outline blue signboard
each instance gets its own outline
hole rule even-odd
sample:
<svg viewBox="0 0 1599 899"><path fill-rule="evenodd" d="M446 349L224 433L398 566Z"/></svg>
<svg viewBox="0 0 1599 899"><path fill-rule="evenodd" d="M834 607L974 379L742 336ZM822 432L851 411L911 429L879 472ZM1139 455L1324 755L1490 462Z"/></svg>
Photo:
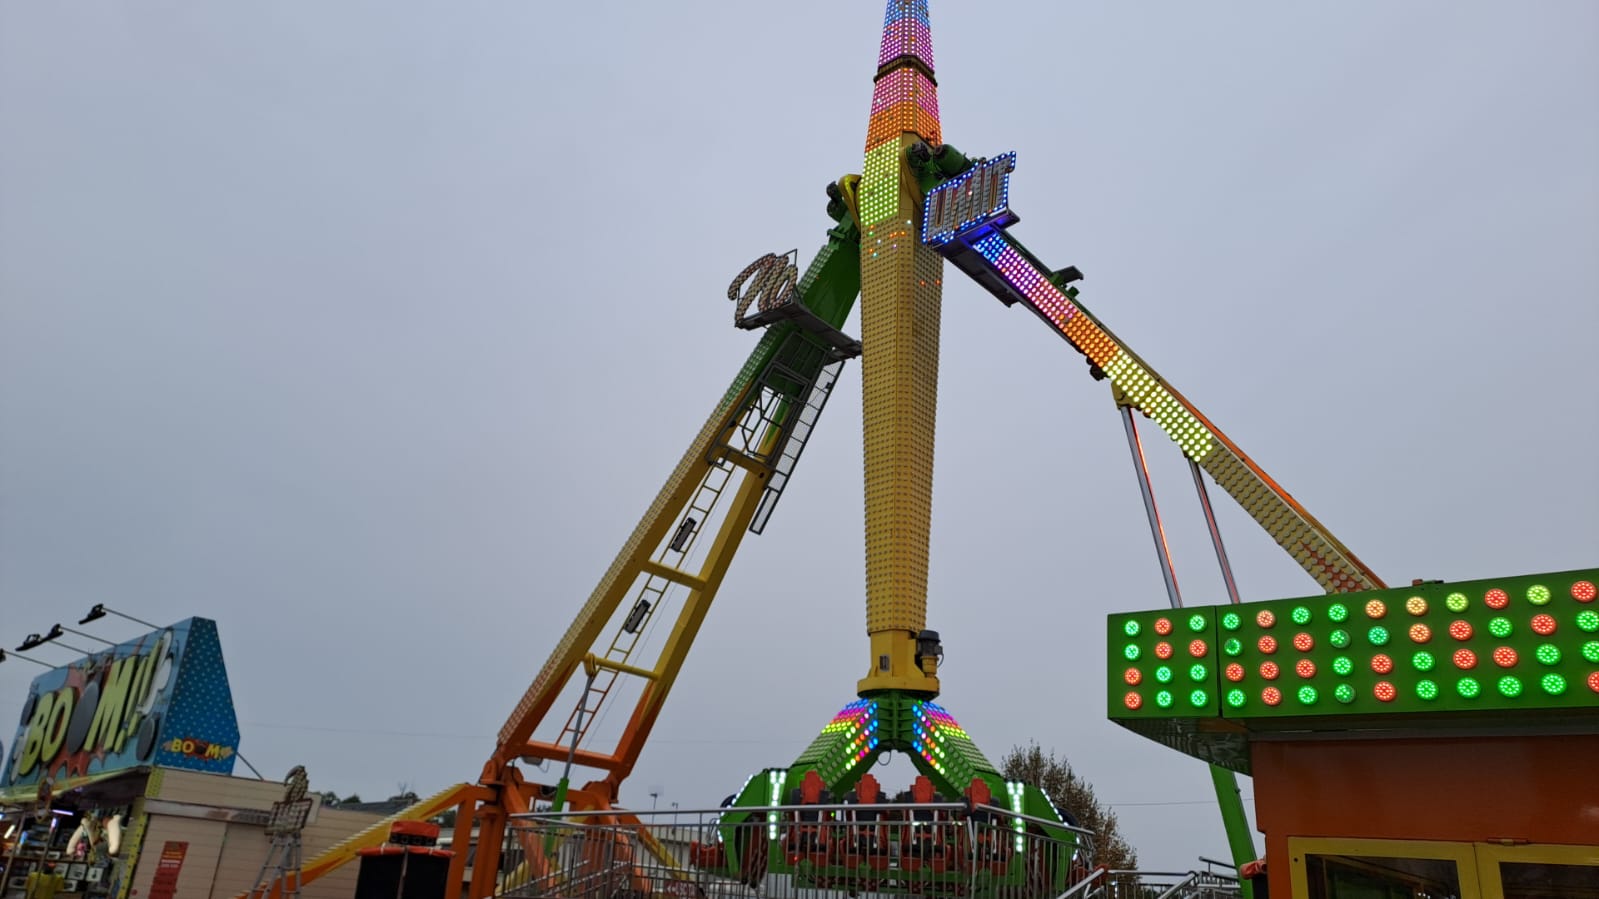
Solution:
<svg viewBox="0 0 1599 899"><path fill-rule="evenodd" d="M239 733L215 622L196 616L47 672L33 681L5 767L0 773L0 790L12 791L48 779L55 781L142 766L160 766L231 774L238 745Z"/></svg>

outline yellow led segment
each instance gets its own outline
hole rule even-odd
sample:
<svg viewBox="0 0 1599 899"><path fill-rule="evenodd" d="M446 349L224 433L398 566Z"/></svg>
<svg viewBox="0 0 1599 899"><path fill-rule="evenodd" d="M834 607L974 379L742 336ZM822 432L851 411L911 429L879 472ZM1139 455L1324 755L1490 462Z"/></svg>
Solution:
<svg viewBox="0 0 1599 899"><path fill-rule="evenodd" d="M1113 384L1120 388L1133 404L1157 423L1190 459L1200 463L1215 445L1209 430L1202 424L1149 372L1125 351L1103 368Z"/></svg>

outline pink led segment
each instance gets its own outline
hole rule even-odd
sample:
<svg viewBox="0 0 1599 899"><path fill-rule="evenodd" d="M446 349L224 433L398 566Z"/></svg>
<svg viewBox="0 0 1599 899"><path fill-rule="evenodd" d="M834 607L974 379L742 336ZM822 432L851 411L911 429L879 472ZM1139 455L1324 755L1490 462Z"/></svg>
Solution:
<svg viewBox="0 0 1599 899"><path fill-rule="evenodd" d="M1548 636L1553 634L1557 628L1557 621L1552 615L1541 613L1534 616L1531 621L1531 629L1536 633L1542 636Z"/></svg>
<svg viewBox="0 0 1599 899"><path fill-rule="evenodd" d="M880 46L879 67L884 66L903 56L917 57L930 71L934 68L934 63L926 0L890 0Z"/></svg>
<svg viewBox="0 0 1599 899"><path fill-rule="evenodd" d="M1494 588L1487 591L1484 599L1485 605L1494 610L1500 610L1504 608L1508 605L1510 600L1507 592L1502 589Z"/></svg>
<svg viewBox="0 0 1599 899"><path fill-rule="evenodd" d="M1594 583L1585 580L1574 583L1570 590L1571 597L1579 602L1587 603L1593 601L1599 594L1599 590Z"/></svg>

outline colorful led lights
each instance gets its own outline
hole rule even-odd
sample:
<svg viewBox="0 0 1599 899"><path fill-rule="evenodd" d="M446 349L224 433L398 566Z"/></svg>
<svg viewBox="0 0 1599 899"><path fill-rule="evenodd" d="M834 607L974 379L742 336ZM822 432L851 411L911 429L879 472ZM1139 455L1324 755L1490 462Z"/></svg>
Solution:
<svg viewBox="0 0 1599 899"><path fill-rule="evenodd" d="M1367 617L1375 620L1383 618L1387 613L1387 608L1385 603L1379 599L1371 599L1365 604L1364 611Z"/></svg>
<svg viewBox="0 0 1599 899"><path fill-rule="evenodd" d="M1202 658L1206 656L1208 652L1208 645L1204 640L1196 639L1190 642L1188 649L1191 656L1197 658Z"/></svg>
<svg viewBox="0 0 1599 899"><path fill-rule="evenodd" d="M1259 667L1260 676L1264 679L1269 680L1274 680L1278 678L1280 674L1280 668L1275 662L1269 661L1264 661Z"/></svg>
<svg viewBox="0 0 1599 899"><path fill-rule="evenodd" d="M1462 619L1458 619L1450 623L1448 630L1449 635L1455 640L1464 642L1472 637L1473 633L1473 629L1470 623Z"/></svg>
<svg viewBox="0 0 1599 899"><path fill-rule="evenodd" d="M1552 594L1547 586L1540 584L1535 584L1527 588L1526 596L1529 602L1534 605L1541 606L1546 604L1552 599Z"/></svg>
<svg viewBox="0 0 1599 899"><path fill-rule="evenodd" d="M1334 696L1337 701L1344 704L1348 704L1354 701L1357 695L1355 689L1350 685L1346 683L1339 683L1334 690Z"/></svg>
<svg viewBox="0 0 1599 899"><path fill-rule="evenodd" d="M1446 608L1450 611L1457 614L1465 611L1469 605L1469 601L1465 593L1453 592L1446 597L1445 604Z"/></svg>
<svg viewBox="0 0 1599 899"><path fill-rule="evenodd" d="M1562 658L1562 654L1559 648L1553 644L1547 643L1539 645L1535 651L1535 658L1543 665L1550 666L1558 664Z"/></svg>
<svg viewBox="0 0 1599 899"><path fill-rule="evenodd" d="M1585 610L1577 614L1575 620L1576 626L1583 631L1591 633L1599 630L1599 613L1592 610Z"/></svg>
<svg viewBox="0 0 1599 899"><path fill-rule="evenodd" d="M1405 603L1405 608L1408 613L1413 616L1420 616L1425 614L1428 609L1428 604L1425 598L1418 596L1412 596L1407 599Z"/></svg>
<svg viewBox="0 0 1599 899"><path fill-rule="evenodd" d="M1522 693L1523 687L1521 681L1516 677L1509 675L1505 675L1498 679L1496 686L1500 694L1508 698L1513 698L1517 697Z"/></svg>
<svg viewBox="0 0 1599 899"><path fill-rule="evenodd" d="M1586 681L1590 690L1596 693L1599 693L1599 671L1596 671L1589 674Z"/></svg>
<svg viewBox="0 0 1599 899"><path fill-rule="evenodd" d="M1392 672L1394 668L1394 663L1391 657L1385 654L1380 653L1373 656L1370 662L1370 666L1373 672L1382 675L1386 675Z"/></svg>
<svg viewBox="0 0 1599 899"><path fill-rule="evenodd" d="M1341 603L1335 603L1329 606L1327 613L1328 619L1336 623L1341 623L1347 620L1349 616L1349 611L1347 606Z"/></svg>
<svg viewBox="0 0 1599 899"><path fill-rule="evenodd" d="M1169 635L1172 631L1173 625L1170 619L1162 617L1155 621L1153 626L1156 634L1163 636Z"/></svg>
<svg viewBox="0 0 1599 899"><path fill-rule="evenodd" d="M1188 626L1191 632L1199 633L1205 630L1207 626L1208 622L1205 616L1199 613L1195 613L1188 618Z"/></svg>
<svg viewBox="0 0 1599 899"><path fill-rule="evenodd" d="M1490 609L1499 610L1503 609L1509 604L1510 600L1508 593L1502 589L1494 588L1486 592L1484 598L1484 602Z"/></svg>
<svg viewBox="0 0 1599 899"><path fill-rule="evenodd" d="M1198 682L1203 681L1208 677L1209 673L1207 666L1197 663L1190 666L1189 672L1189 676L1192 681Z"/></svg>
<svg viewBox="0 0 1599 899"><path fill-rule="evenodd" d="M1556 632L1557 626L1557 621L1553 616L1546 613L1541 613L1536 615L1531 619L1530 626L1533 631L1541 636L1549 636Z"/></svg>
<svg viewBox="0 0 1599 899"><path fill-rule="evenodd" d="M1431 628L1421 623L1417 623L1410 626L1408 633L1410 639L1417 644L1429 642L1432 636Z"/></svg>
<svg viewBox="0 0 1599 899"><path fill-rule="evenodd" d="M1416 688L1417 696L1424 700L1430 701L1437 698L1439 691L1438 685L1434 681L1427 679L1423 679L1417 682Z"/></svg>
<svg viewBox="0 0 1599 899"><path fill-rule="evenodd" d="M1412 655L1411 660L1412 667L1417 671L1424 672L1432 670L1436 664L1435 658L1431 652L1424 650L1418 650Z"/></svg>
<svg viewBox="0 0 1599 899"><path fill-rule="evenodd" d="M1235 663L1229 663L1224 670L1224 676L1230 681L1235 683L1242 681L1245 675L1245 669L1241 664Z"/></svg>
<svg viewBox="0 0 1599 899"><path fill-rule="evenodd" d="M1296 695L1299 702L1303 705L1312 705L1316 703L1318 699L1318 692L1313 686L1305 685L1299 688Z"/></svg>
<svg viewBox="0 0 1599 899"><path fill-rule="evenodd" d="M1257 642L1257 647L1259 651L1265 654L1272 654L1276 652L1278 647L1276 639L1269 635L1262 635Z"/></svg>
<svg viewBox="0 0 1599 899"><path fill-rule="evenodd" d="M1232 689L1227 692L1226 697L1226 701L1231 708L1238 708L1244 706L1247 700L1245 691L1238 689Z"/></svg>
<svg viewBox="0 0 1599 899"><path fill-rule="evenodd" d="M1593 582L1582 580L1574 583L1570 589L1570 596L1578 602L1586 603L1591 602L1599 595L1599 590Z"/></svg>
<svg viewBox="0 0 1599 899"><path fill-rule="evenodd" d="M1172 704L1174 700L1173 694L1165 689L1157 692L1155 699L1157 705L1161 708L1169 708Z"/></svg>
<svg viewBox="0 0 1599 899"><path fill-rule="evenodd" d="M1154 649L1155 656L1163 660L1170 659L1174 653L1174 649L1170 643L1165 641L1158 642Z"/></svg>
<svg viewBox="0 0 1599 899"><path fill-rule="evenodd" d="M1124 623L1124 632L1127 637L1135 637L1140 633L1141 627L1139 621L1130 619Z"/></svg>
<svg viewBox="0 0 1599 899"><path fill-rule="evenodd" d="M1168 666L1163 665L1156 668L1155 673L1156 680L1161 683L1169 683L1173 677L1173 670Z"/></svg>
<svg viewBox="0 0 1599 899"><path fill-rule="evenodd" d="M1462 697L1468 699L1473 699L1479 696L1481 692L1481 685L1474 677L1463 677L1458 681L1456 686L1458 694Z"/></svg>
<svg viewBox="0 0 1599 899"><path fill-rule="evenodd" d="M1490 620L1488 627L1489 631L1494 637L1503 639L1511 635L1514 629L1512 622L1506 617L1502 616L1498 616Z"/></svg>
<svg viewBox="0 0 1599 899"><path fill-rule="evenodd" d="M1567 688L1567 681L1558 673L1550 672L1540 677L1540 687L1547 695L1556 696L1564 694Z"/></svg>
<svg viewBox="0 0 1599 899"><path fill-rule="evenodd" d="M1228 638L1223 645L1224 652L1229 656L1237 656L1241 654L1243 647L1241 641L1236 638Z"/></svg>
<svg viewBox="0 0 1599 899"><path fill-rule="evenodd" d="M1295 673L1300 677L1304 679L1308 679L1314 676L1316 671L1315 663L1309 659L1301 659L1295 665Z"/></svg>
<svg viewBox="0 0 1599 899"><path fill-rule="evenodd" d="M1221 619L1221 623L1224 629L1231 631L1237 630L1242 624L1241 616L1235 612L1226 612Z"/></svg>
<svg viewBox="0 0 1599 899"><path fill-rule="evenodd" d="M1334 672L1340 676L1348 676L1353 672L1354 666L1352 660L1347 656L1339 656L1334 659L1333 666Z"/></svg>
<svg viewBox="0 0 1599 899"><path fill-rule="evenodd" d="M1141 648L1135 644L1127 644L1124 648L1123 653L1125 658L1130 661L1135 661L1141 656Z"/></svg>
<svg viewBox="0 0 1599 899"><path fill-rule="evenodd" d="M1477 656L1472 650L1463 648L1454 652L1452 659L1454 665L1458 668L1464 670L1469 670L1475 667L1477 663Z"/></svg>
<svg viewBox="0 0 1599 899"><path fill-rule="evenodd" d="M1292 611L1290 617L1295 624L1303 626L1311 621L1312 617L1312 612L1307 606L1296 606Z"/></svg>
<svg viewBox="0 0 1599 899"><path fill-rule="evenodd" d="M1274 707L1280 704L1282 700L1282 693L1277 687L1267 687L1261 691L1262 701L1268 706Z"/></svg>
<svg viewBox="0 0 1599 899"><path fill-rule="evenodd" d="M1270 628L1274 626L1276 622L1275 614L1270 609L1263 609L1256 614L1256 623L1259 628Z"/></svg>
<svg viewBox="0 0 1599 899"><path fill-rule="evenodd" d="M1141 683L1143 676L1141 670L1135 667L1128 667L1124 673L1124 682L1130 686L1135 686Z"/></svg>
<svg viewBox="0 0 1599 899"><path fill-rule="evenodd" d="M1293 644L1295 649L1301 652L1309 652L1314 646L1314 638L1308 633L1302 632L1295 635L1293 639Z"/></svg>
<svg viewBox="0 0 1599 899"><path fill-rule="evenodd" d="M1373 687L1373 694L1375 698L1384 703L1391 702L1397 697L1397 690L1392 683L1385 681L1380 681Z"/></svg>
<svg viewBox="0 0 1599 899"><path fill-rule="evenodd" d="M1591 640L1584 643L1581 650L1582 655L1585 660L1594 663L1599 664L1599 641Z"/></svg>
<svg viewBox="0 0 1599 899"><path fill-rule="evenodd" d="M1514 666L1518 663L1519 659L1517 652L1513 648L1506 646L1501 646L1494 649L1492 656L1494 663L1500 667L1505 668L1509 668Z"/></svg>
<svg viewBox="0 0 1599 899"><path fill-rule="evenodd" d="M1376 646L1386 645L1390 639L1388 629L1380 625L1375 625L1368 629L1367 638L1371 645Z"/></svg>
<svg viewBox="0 0 1599 899"><path fill-rule="evenodd" d="M1202 689L1195 689L1191 691L1189 698L1190 705L1196 708L1203 708L1208 702L1208 695L1206 691Z"/></svg>
<svg viewBox="0 0 1599 899"><path fill-rule="evenodd" d="M1142 697L1135 691L1129 691L1125 694L1124 703L1127 708L1131 710L1138 710L1142 705Z"/></svg>
<svg viewBox="0 0 1599 899"><path fill-rule="evenodd" d="M1341 649L1346 648L1350 645L1351 639L1347 631L1340 629L1335 629L1329 636L1329 643L1335 648Z"/></svg>

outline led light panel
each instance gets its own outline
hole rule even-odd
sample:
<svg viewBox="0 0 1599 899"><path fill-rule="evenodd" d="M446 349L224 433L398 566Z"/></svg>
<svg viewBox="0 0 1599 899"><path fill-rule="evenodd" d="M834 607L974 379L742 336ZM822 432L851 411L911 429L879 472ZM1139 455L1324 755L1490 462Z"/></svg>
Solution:
<svg viewBox="0 0 1599 899"><path fill-rule="evenodd" d="M1190 684L1185 673L1178 692L1163 654L1186 625L1176 612L1153 612L1109 615L1110 670L1108 711L1110 718L1275 718L1588 708L1599 712L1599 611L1594 610L1594 584L1599 571L1585 570L1282 600L1183 611L1212 615L1218 659L1210 684ZM1192 711L1181 693L1201 688L1224 698L1214 715ZM1171 637L1162 637L1156 630L1175 623Z"/></svg>

